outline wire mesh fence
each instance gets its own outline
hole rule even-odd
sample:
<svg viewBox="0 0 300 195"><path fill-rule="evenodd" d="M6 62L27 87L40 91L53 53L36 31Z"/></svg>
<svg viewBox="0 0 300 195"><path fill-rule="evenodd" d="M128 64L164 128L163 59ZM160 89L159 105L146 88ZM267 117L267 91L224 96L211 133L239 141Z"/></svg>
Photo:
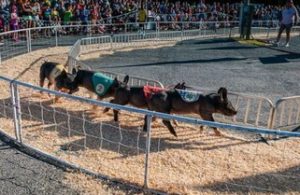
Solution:
<svg viewBox="0 0 300 195"><path fill-rule="evenodd" d="M82 102L63 98L59 104L53 104L54 95L45 93L41 94L39 90L32 89L22 86L17 86L20 93L20 101L22 121L21 120L22 138L22 142L58 158L87 169L99 174L141 185L143 185L144 177L144 159L146 144L146 138L140 127L143 121L143 116L126 112L122 112L121 118L125 118L120 124L113 122L111 114L107 115L102 114L103 108L99 107L97 111L90 110L92 105ZM133 126L128 126L129 122Z"/></svg>
<svg viewBox="0 0 300 195"><path fill-rule="evenodd" d="M15 137L16 137L16 133L14 130L14 112L12 103L11 98L11 93L10 86L9 82L2 80L0 78L1 101L0 99L0 128L2 131L6 131L10 136Z"/></svg>
<svg viewBox="0 0 300 195"><path fill-rule="evenodd" d="M14 31L16 32L1 33L0 37L2 40L0 48L1 58L3 60L7 59L11 57L29 52L28 37L29 36L28 32L24 31Z"/></svg>

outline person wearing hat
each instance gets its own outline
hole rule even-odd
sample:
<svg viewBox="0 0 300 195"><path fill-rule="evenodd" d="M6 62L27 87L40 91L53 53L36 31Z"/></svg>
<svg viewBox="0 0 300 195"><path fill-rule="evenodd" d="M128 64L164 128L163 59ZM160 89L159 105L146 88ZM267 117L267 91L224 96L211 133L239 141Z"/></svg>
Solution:
<svg viewBox="0 0 300 195"><path fill-rule="evenodd" d="M298 12L295 6L294 5L293 0L287 0L285 8L283 9L281 13L280 28L278 34L277 39L275 43L276 46L279 46L279 42L283 31L286 30L286 40L285 47L289 47L290 37L290 33L294 22L296 24L299 18Z"/></svg>

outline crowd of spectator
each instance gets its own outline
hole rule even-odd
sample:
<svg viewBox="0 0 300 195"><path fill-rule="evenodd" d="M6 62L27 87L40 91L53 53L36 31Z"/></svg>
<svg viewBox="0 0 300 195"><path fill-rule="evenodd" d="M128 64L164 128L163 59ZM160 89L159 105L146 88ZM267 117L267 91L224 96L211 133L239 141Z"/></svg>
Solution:
<svg viewBox="0 0 300 195"><path fill-rule="evenodd" d="M147 19L152 21L171 22L216 21L238 21L239 16L240 4L236 3L232 4L228 3L223 3L222 1L214 2L206 0L197 0L192 3L185 1L179 1L173 2L165 0L150 0L146 1L136 0L0 0L0 31L16 30L22 28L27 28L52 25L83 24L99 24L99 28L97 28L98 32L103 32L106 30L100 24L109 24L116 23L135 22L139 21L139 12L142 6L146 11ZM278 20L281 8L281 6L257 4L255 8L254 20Z"/></svg>
<svg viewBox="0 0 300 195"><path fill-rule="evenodd" d="M28 28L55 25L84 24L93 23L91 24L102 23L119 23L118 19L122 17L115 17L137 10L137 4L136 0L115 0L111 1L105 0L10 0L0 0L0 32L11 30L15 30L23 28ZM98 31L102 31L100 27Z"/></svg>

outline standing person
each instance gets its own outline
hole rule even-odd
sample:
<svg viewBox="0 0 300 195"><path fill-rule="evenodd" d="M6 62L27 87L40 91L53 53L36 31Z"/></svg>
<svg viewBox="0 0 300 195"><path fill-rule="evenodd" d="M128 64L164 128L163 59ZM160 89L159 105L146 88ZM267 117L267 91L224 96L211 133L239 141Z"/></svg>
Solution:
<svg viewBox="0 0 300 195"><path fill-rule="evenodd" d="M40 20L39 16L41 15L41 9L40 4L39 2L35 0L31 0L32 12L32 16L34 23L33 22L33 27L40 26Z"/></svg>
<svg viewBox="0 0 300 195"><path fill-rule="evenodd" d="M88 5L84 5L83 8L80 13L81 24L83 25L83 33L86 34L88 33L88 26L87 28L90 12L90 11L87 6Z"/></svg>
<svg viewBox="0 0 300 195"><path fill-rule="evenodd" d="M54 25L57 26L59 26L61 23L61 19L58 11L57 10L57 6L54 6L51 13L51 20L52 20Z"/></svg>
<svg viewBox="0 0 300 195"><path fill-rule="evenodd" d="M286 30L286 40L285 47L289 47L290 38L290 34L294 21L296 24L299 18L298 12L296 8L293 3L293 0L287 0L285 8L282 10L281 15L280 28L278 34L277 39L275 43L276 46L279 46L279 42L283 31Z"/></svg>
<svg viewBox="0 0 300 195"><path fill-rule="evenodd" d="M95 33L95 30L93 29L97 29L97 22L99 18L99 10L98 6L94 5L93 7L92 5L91 11L90 15L91 14L92 30L92 32Z"/></svg>
<svg viewBox="0 0 300 195"><path fill-rule="evenodd" d="M32 16L32 10L31 5L29 0L21 0L21 8L20 13L22 13L22 18L25 23L25 28L31 28L33 27L32 23L33 25Z"/></svg>
<svg viewBox="0 0 300 195"><path fill-rule="evenodd" d="M52 10L51 10L49 2L45 2L44 6L42 7L44 8L43 12L43 16L44 26L49 28L45 28L44 31L44 36L46 37L50 37L51 35L51 31L49 27L47 26L51 26L52 21L51 20L51 16Z"/></svg>
<svg viewBox="0 0 300 195"><path fill-rule="evenodd" d="M9 26L5 23L9 23L6 20L7 16L9 15L9 11L5 9L9 8L7 2L5 4L5 1L1 0L0 3L0 33L2 33L6 31L7 29L6 25L7 26ZM0 45L3 45L4 35L3 35L1 36L0 37Z"/></svg>
<svg viewBox="0 0 300 195"><path fill-rule="evenodd" d="M72 7L72 5L71 4L67 4L66 6L67 8L63 14L63 25L71 25L71 21L73 16ZM70 33L71 29L70 31L70 27L67 27L66 29L66 33Z"/></svg>
<svg viewBox="0 0 300 195"><path fill-rule="evenodd" d="M10 24L11 30L16 31L19 29L19 18L17 14L17 9L18 8L14 7L13 6L11 15ZM18 40L18 32L14 32L13 35L13 40L17 42Z"/></svg>
<svg viewBox="0 0 300 195"><path fill-rule="evenodd" d="M8 7L3 7L3 6L2 4L2 9L0 11L1 17L2 15L1 19L2 17L4 24L3 22L4 27L3 30L4 32L9 31L10 25L10 20L11 16L10 13L12 13L12 9L13 7L17 8L17 7L17 3L16 0L12 0ZM19 9L17 9L17 13L19 13L18 10ZM4 2L2 1L1 1L2 3Z"/></svg>
<svg viewBox="0 0 300 195"><path fill-rule="evenodd" d="M139 11L138 12L138 20L140 29L142 34L145 35L145 23L147 18L147 14L145 9L143 5L143 3L141 3L141 7Z"/></svg>

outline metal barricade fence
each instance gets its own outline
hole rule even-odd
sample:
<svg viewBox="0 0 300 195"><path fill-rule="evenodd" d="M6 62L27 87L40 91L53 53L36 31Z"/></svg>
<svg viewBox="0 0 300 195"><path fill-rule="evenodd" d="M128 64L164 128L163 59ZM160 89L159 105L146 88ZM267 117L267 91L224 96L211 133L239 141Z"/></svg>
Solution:
<svg viewBox="0 0 300 195"><path fill-rule="evenodd" d="M68 55L68 59L67 63L68 67L68 72L71 73L74 67L75 69L78 65L78 59L81 52L81 40L77 40L76 42L71 48Z"/></svg>
<svg viewBox="0 0 300 195"><path fill-rule="evenodd" d="M160 31L158 37L159 40L170 41L178 41L182 40L182 37L183 35L181 31L174 31L168 32Z"/></svg>
<svg viewBox="0 0 300 195"><path fill-rule="evenodd" d="M77 40L75 44L74 44L69 52L69 56L76 58L74 59L78 58L81 53L81 42L83 41L79 40L78 41Z"/></svg>
<svg viewBox="0 0 300 195"><path fill-rule="evenodd" d="M293 97L289 97L283 98L277 101L275 106L275 110L273 118L273 122L271 128L278 129L283 129L290 130L296 127L300 127L300 96L291 96Z"/></svg>
<svg viewBox="0 0 300 195"><path fill-rule="evenodd" d="M201 25L200 26L198 21L196 24L199 26L199 29L182 29L179 31L169 31L165 32L158 29L155 33L150 31L146 33L141 32L136 34L137 33L131 34L116 34L112 36L90 37L81 39L82 51L88 52L89 50L94 51L104 49L115 49L124 47L129 46L137 46L145 44L150 41L154 43L155 42L165 40L177 41L181 40L185 40L198 37L209 37L213 36L215 37L219 36L222 37L227 35L229 37L235 35L231 33L231 29L234 24L234 22L229 23L221 22L220 23L221 28L215 30L211 29L207 29L206 27L202 29L201 26L209 26L214 23L210 22L206 22ZM180 23L182 27L187 24L194 24L191 22L185 23ZM70 54L74 58L78 57L77 56ZM157 23L158 27L161 23ZM163 24L169 24L168 22ZM226 27L230 25L230 28Z"/></svg>
<svg viewBox="0 0 300 195"><path fill-rule="evenodd" d="M86 53L94 51L109 50L111 49L111 42L112 44L111 36L102 36L100 37L95 37L83 38L79 41L81 41L80 46L81 44L81 54Z"/></svg>
<svg viewBox="0 0 300 195"><path fill-rule="evenodd" d="M234 93L229 93L229 99L232 103L234 107L238 110L238 114L235 116L231 118L233 122L233 123L238 124L251 125L249 126L260 127L269 128L271 127L272 119L272 115L274 111L274 106L271 100L265 97L244 94ZM223 116L223 117L223 119L229 118Z"/></svg>
<svg viewBox="0 0 300 195"><path fill-rule="evenodd" d="M32 28L33 29L23 29L12 32L5 32L0 34L3 40L3 44L0 48L1 58L2 61L16 55L27 53L37 49L54 46L66 46L71 45L80 38L87 37L98 36L101 34L89 32L86 34L81 34L84 27L90 29L96 25L83 25L75 24L77 25L52 26ZM168 40L182 40L184 36L186 40L189 34L196 35L195 29L181 29L174 32L172 30L167 33L162 29L158 28L155 32L147 30L145 35L147 39L157 38ZM266 26L264 21L254 21L252 33L253 36L262 36L268 38L275 37L278 30L278 23L270 21ZM223 32L228 33L228 37L239 36L238 29L239 31L238 22L232 21L228 22L218 22L222 24L216 32ZM199 33L200 37L219 36L211 30L207 29L207 27L211 22L191 22L187 22L192 26L199 25ZM128 44L133 40L140 40L146 38L136 33L136 38L132 35L128 40ZM297 26L293 28L293 33L299 34L299 27ZM18 39L14 40L13 39L14 34L17 34ZM163 22L157 22L158 27ZM106 44L105 48L110 47ZM108 27L114 24L106 25ZM99 46L104 46L103 44L99 44ZM230 27L228 31L227 25ZM107 43L107 39L103 42ZM73 36L69 36L70 33ZM185 36L182 34L185 33Z"/></svg>

